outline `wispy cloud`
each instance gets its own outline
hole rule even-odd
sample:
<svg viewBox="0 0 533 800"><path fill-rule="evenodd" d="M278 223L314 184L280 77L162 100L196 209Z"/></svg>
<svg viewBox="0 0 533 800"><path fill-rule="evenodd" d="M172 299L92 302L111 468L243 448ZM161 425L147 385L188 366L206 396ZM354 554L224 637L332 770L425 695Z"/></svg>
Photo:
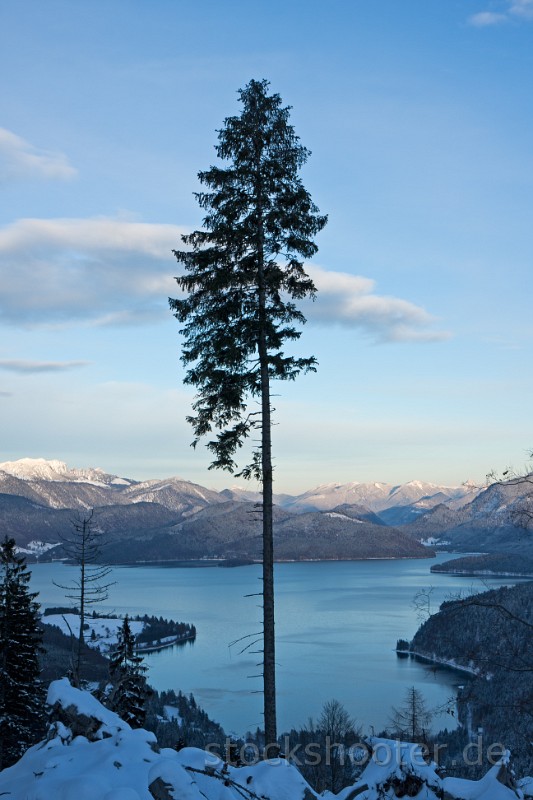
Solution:
<svg viewBox="0 0 533 800"><path fill-rule="evenodd" d="M4 391L0 390L0 397L5 398L14 396L12 392Z"/></svg>
<svg viewBox="0 0 533 800"><path fill-rule="evenodd" d="M501 24L506 22L508 18L505 14L486 11L484 12L480 12L470 16L468 22L475 27L487 27Z"/></svg>
<svg viewBox="0 0 533 800"><path fill-rule="evenodd" d="M97 218L93 219L23 219L0 229L0 279L3 289L0 299L0 319L11 324L34 326L75 322L94 324L138 324L168 313L167 297L177 289L171 275L178 268L171 251L179 245L182 229L177 226L140 223L121 219Z"/></svg>
<svg viewBox="0 0 533 800"><path fill-rule="evenodd" d="M510 14L530 20L533 20L533 0L511 0L509 12Z"/></svg>
<svg viewBox="0 0 533 800"><path fill-rule="evenodd" d="M513 19L533 20L533 0L505 0L506 7L498 12L485 10L472 15L468 19L469 24L478 27L488 27L503 24Z"/></svg>
<svg viewBox="0 0 533 800"><path fill-rule="evenodd" d="M0 359L0 369L17 373L27 373L58 372L62 372L87 366L91 362L85 361L66 361L62 362L46 361L14 360L10 360Z"/></svg>
<svg viewBox="0 0 533 800"><path fill-rule="evenodd" d="M167 297L176 295L178 289L172 276L180 271L170 251L179 246L184 229L178 226L150 224L119 219L24 219L0 229L0 279L3 289L0 299L0 319L7 323L25 326L79 324L94 326L117 326L146 324L169 316ZM377 294L372 279L311 266L309 270L319 290L318 300L306 306L305 313L311 321L360 327L378 341L436 341L447 335L434 330L434 319L422 308L404 299Z"/></svg>
<svg viewBox="0 0 533 800"><path fill-rule="evenodd" d="M30 178L68 180L76 176L77 171L69 162L66 156L61 153L47 151L37 148L18 135L4 128L0 128L0 183L16 178Z"/></svg>
<svg viewBox="0 0 533 800"><path fill-rule="evenodd" d="M307 304L305 311L309 319L319 322L338 323L346 326L362 328L376 340L393 342L412 341L439 341L449 338L449 333L432 329L436 321L427 311L413 303L393 296L380 295L375 292L375 282L368 278L339 272L327 271L319 267L311 266L309 271L318 289L318 298L317 302Z"/></svg>

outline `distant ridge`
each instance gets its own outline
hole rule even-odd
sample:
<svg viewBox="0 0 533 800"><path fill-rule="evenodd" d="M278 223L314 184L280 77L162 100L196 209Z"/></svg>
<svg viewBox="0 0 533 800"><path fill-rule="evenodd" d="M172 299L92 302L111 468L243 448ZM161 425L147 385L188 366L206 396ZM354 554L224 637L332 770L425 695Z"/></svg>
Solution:
<svg viewBox="0 0 533 800"><path fill-rule="evenodd" d="M342 504L354 504L361 505L376 513L392 508L408 506L423 500L429 501L434 496L439 498L437 502L452 502L472 499L480 492L479 488L469 484L453 487L445 487L422 481L414 480L404 484L396 485L378 482L368 483L353 482L344 484L336 483L323 484L301 495L286 503L285 507L296 511L319 510L327 510Z"/></svg>
<svg viewBox="0 0 533 800"><path fill-rule="evenodd" d="M471 500L479 493L480 489L470 482L454 487L442 486L418 480L413 480L403 484L390 484L382 482L355 482L322 484L299 495L279 493L274 496L276 504L290 511L299 512L332 510L340 505L360 505L375 513L393 508L409 506L419 503L424 511L441 502L454 505L460 505ZM128 503L135 497L146 501L148 493L154 501L156 493L162 492L163 487L197 487L190 491L210 502L233 501L260 502L261 493L237 485L219 492L205 488L179 477L139 481L107 473L100 468L71 468L63 461L40 458L23 458L18 460L0 463L0 491L6 491L2 487L6 480L2 473L27 482L68 483L90 484L96 487L117 490L112 502L122 502L117 499L123 489Z"/></svg>
<svg viewBox="0 0 533 800"><path fill-rule="evenodd" d="M64 461L36 458L0 462L0 523L4 532L14 535L18 544L43 558L57 557L61 550L46 545L59 543L74 514L92 508L110 544L111 558L126 563L204 558L260 558L259 531L251 523L255 504L260 503L260 494L239 486L219 492L177 477L141 481L110 474L99 468L71 468ZM420 544L463 552L513 553L533 556L533 538L527 526L519 526L520 511L533 509L533 483L513 482L480 488L470 482L453 487L415 480L399 485L377 482L327 483L296 496L276 494L278 558L336 558L421 557L432 552ZM29 543L40 542L39 553ZM401 538L389 535L394 530Z"/></svg>
<svg viewBox="0 0 533 800"><path fill-rule="evenodd" d="M160 562L184 559L261 559L259 520L253 508L260 496L240 488L217 492L177 477L140 481L109 474L98 468L71 469L64 461L25 458L0 463L0 522L29 556L46 560L61 558L61 540L76 514L93 508L95 523L107 536L106 560L116 563ZM431 556L432 552L411 536L385 524L365 503L341 502L353 495L352 487L365 484L351 484L343 491L339 484L332 484L333 491L321 486L321 508L313 508L316 492L310 491L303 496L277 495L275 550L277 559L419 558ZM380 483L383 499L399 489ZM420 482L409 491L418 498L426 486ZM370 500L370 492L363 495Z"/></svg>

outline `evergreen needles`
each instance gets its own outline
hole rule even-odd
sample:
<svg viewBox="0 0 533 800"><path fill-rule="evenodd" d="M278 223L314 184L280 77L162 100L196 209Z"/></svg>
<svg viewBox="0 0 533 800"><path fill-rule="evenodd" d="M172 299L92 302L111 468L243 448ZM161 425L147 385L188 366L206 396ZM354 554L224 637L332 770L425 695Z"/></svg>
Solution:
<svg viewBox="0 0 533 800"><path fill-rule="evenodd" d="M198 388L192 415L188 419L193 426L195 447L201 437L208 436L207 448L213 453L212 467L235 472L238 466L234 455L252 431L260 428L261 440L241 474L262 481L263 553L263 661L266 746L276 743L273 554L272 518L271 387L272 379L293 380L301 372L316 369L316 358L285 355L284 345L301 337L297 327L306 321L294 301L315 296L316 288L304 269L304 262L317 252L313 237L325 226L327 218L319 213L298 175L309 154L289 123L289 107L283 107L279 94L268 95L269 81L252 80L240 91L241 115L227 118L218 134L217 156L225 163L198 174L206 190L195 195L205 213L203 228L182 238L188 249L173 252L187 273L176 280L186 296L170 300L170 306L182 326L180 332L184 337L182 361L188 368L184 381ZM259 400L259 410L249 410L249 398Z"/></svg>

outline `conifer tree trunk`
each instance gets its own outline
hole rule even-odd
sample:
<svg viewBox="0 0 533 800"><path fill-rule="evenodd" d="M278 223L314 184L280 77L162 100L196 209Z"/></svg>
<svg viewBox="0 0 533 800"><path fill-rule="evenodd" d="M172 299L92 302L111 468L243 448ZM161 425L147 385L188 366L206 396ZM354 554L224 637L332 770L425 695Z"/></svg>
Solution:
<svg viewBox="0 0 533 800"><path fill-rule="evenodd" d="M273 478L271 434L270 382L268 368L268 361L264 330L263 328L259 342L259 353L261 384L261 448L262 494L262 525L263 559L262 571L263 585L263 679L264 703L265 743L267 747L277 742L276 702L275 663L274 575L273 546ZM264 314L264 291L260 291L260 313ZM260 274L265 272L260 267Z"/></svg>
<svg viewBox="0 0 533 800"><path fill-rule="evenodd" d="M273 550L273 486L271 453L270 398L267 384L266 392L262 396L263 415L262 422L263 520L263 612L264 646L264 699L265 739L267 746L277 743L276 700L275 659L274 579Z"/></svg>
<svg viewBox="0 0 533 800"><path fill-rule="evenodd" d="M306 322L295 301L315 296L316 288L304 269L304 262L318 251L312 237L326 225L327 217L320 214L297 174L310 153L300 143L289 121L289 108L282 107L280 95L268 93L268 81L251 81L239 93L243 107L241 115L228 117L218 135L217 155L227 166L215 166L198 174L207 190L195 194L206 214L203 229L181 237L189 249L172 251L187 273L176 280L186 297L169 300L175 316L183 325L180 332L184 337L181 361L189 367L184 380L198 389L193 405L194 415L187 417L195 432L193 446L208 435L207 448L215 455L210 467L236 472L235 454L252 432L261 427L261 445L253 450L251 461L237 474L261 481L263 505L263 677L266 756L272 755L277 744L274 615L273 532L273 467L272 462L270 380L293 380L302 372L315 371L316 358L285 355L284 343L299 340L300 332L295 326ZM261 412L248 412L248 398L260 399Z"/></svg>
<svg viewBox="0 0 533 800"><path fill-rule="evenodd" d="M258 349L260 376L261 406L261 468L262 490L262 559L263 603L263 679L265 744L266 748L277 744L275 658L274 574L273 533L273 482L269 361L266 337L267 324L266 313L266 283L264 249L264 228L262 195L263 191L261 171L262 143L261 136L256 135L254 144L255 154L255 197L257 220L257 269L259 326ZM258 119L257 130L260 128Z"/></svg>
<svg viewBox="0 0 533 800"><path fill-rule="evenodd" d="M73 677L73 685L79 688L81 684L81 665L84 642L85 606L86 574L86 551L87 519L83 518L80 541L81 546L80 563L80 618L78 636L76 659L76 665Z"/></svg>

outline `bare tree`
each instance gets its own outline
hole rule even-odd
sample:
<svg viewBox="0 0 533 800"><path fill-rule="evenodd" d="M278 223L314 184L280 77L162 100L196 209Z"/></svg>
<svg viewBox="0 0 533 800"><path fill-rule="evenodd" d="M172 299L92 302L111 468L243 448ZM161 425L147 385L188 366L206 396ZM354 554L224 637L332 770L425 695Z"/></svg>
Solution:
<svg viewBox="0 0 533 800"><path fill-rule="evenodd" d="M63 549L69 560L79 567L78 577L73 579L70 584L61 584L54 581L55 585L67 592L66 597L74 602L79 612L79 627L76 646L72 662L72 675L74 684L79 687L81 680L82 656L84 641L84 630L88 606L103 602L108 599L108 590L115 582L105 582L111 571L110 567L101 563L102 557L102 531L95 526L93 509L85 515L79 514L72 520L72 533L62 539ZM74 634L71 630L71 634L74 639Z"/></svg>
<svg viewBox="0 0 533 800"><path fill-rule="evenodd" d="M422 693L413 686L406 690L404 702L399 708L393 707L390 721L394 735L403 738L407 738L412 742L424 742L427 740L430 726L433 714L427 707Z"/></svg>
<svg viewBox="0 0 533 800"><path fill-rule="evenodd" d="M296 763L302 774L318 793L328 790L336 794L343 788L352 784L358 770L353 763L352 748L357 747L365 748L361 738L361 729L343 705L335 698L324 703L318 719L309 719L307 725L299 730L292 729L284 745L296 754ZM307 755L304 759L300 757L303 752Z"/></svg>

